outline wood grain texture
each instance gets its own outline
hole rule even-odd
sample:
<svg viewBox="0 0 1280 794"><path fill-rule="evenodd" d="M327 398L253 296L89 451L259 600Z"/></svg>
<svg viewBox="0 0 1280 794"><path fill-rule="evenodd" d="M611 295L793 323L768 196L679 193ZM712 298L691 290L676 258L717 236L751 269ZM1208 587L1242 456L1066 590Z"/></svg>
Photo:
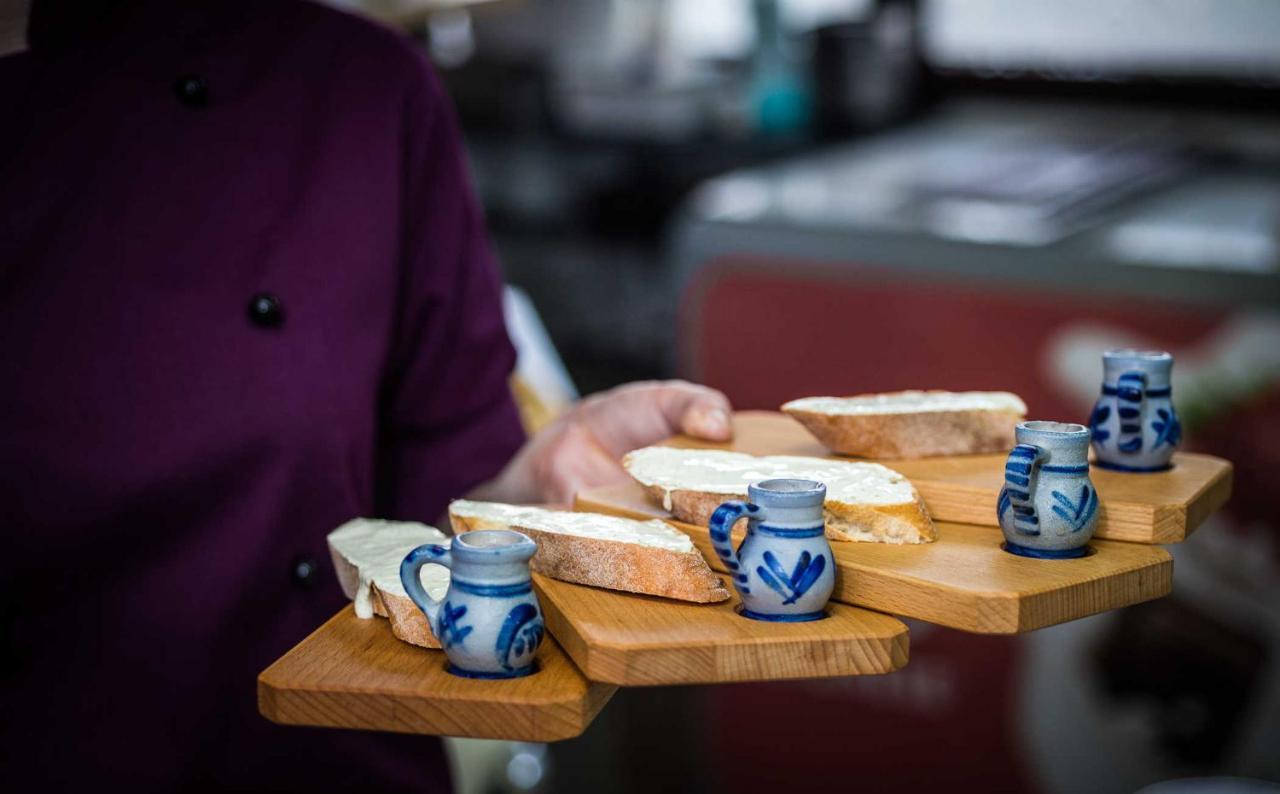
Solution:
<svg viewBox="0 0 1280 794"><path fill-rule="evenodd" d="M735 682L845 676L889 673L906 665L908 654L908 628L895 618L834 602L828 605L828 618L806 623L765 623L737 615L738 597L716 604L695 604L648 596L627 594L534 576L548 628L589 680L628 686Z"/></svg>
<svg viewBox="0 0 1280 794"><path fill-rule="evenodd" d="M447 673L444 652L416 647L395 639L386 619L358 619L349 605L261 673L258 680L258 709L264 717L281 724L347 728L449 736L547 742L580 736L616 690L613 686L588 682L551 638L545 639L537 654L538 672L528 677L504 681L464 679Z"/></svg>
<svg viewBox="0 0 1280 794"><path fill-rule="evenodd" d="M1020 633L1164 596L1171 591L1173 561L1166 550L1150 545L1094 540L1092 556L1073 560L1035 560L1008 554L1001 549L1002 535L985 527L937 522L939 539L931 544L908 545L832 542L837 572L833 600L977 633L1005 634ZM579 493L575 509L641 518L670 518L666 513L646 500L639 485L628 484ZM714 569L725 570L713 550L707 528L672 521L688 534ZM741 538L746 523L741 521L734 534L736 544Z"/></svg>
<svg viewBox="0 0 1280 794"><path fill-rule="evenodd" d="M1228 500L1232 485L1232 464L1220 458L1192 453L1176 453L1174 468L1166 472L1136 474L1116 472L1094 467L1089 472L1100 498L1100 515L1095 538L1154 544L1179 543ZM919 492L934 520L991 527L998 531L995 504L1003 482L1005 454L878 461L908 477ZM728 445L703 443L679 436L666 442L671 446L731 449L757 455L800 455L836 458L796 421L778 412L748 411L735 414L735 440Z"/></svg>

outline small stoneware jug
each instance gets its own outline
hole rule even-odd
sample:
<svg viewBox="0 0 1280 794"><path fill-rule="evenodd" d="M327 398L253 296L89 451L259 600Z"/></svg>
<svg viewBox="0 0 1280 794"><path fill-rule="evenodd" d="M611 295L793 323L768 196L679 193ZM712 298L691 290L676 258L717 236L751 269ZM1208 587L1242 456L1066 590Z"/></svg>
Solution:
<svg viewBox="0 0 1280 794"><path fill-rule="evenodd" d="M1107 468L1132 472L1152 472L1170 469L1172 456L1181 438L1181 426L1172 401L1170 380L1174 357L1166 351L1108 350L1103 356L1104 374L1101 395L1092 412L1090 422L1097 465Z"/></svg>
<svg viewBox="0 0 1280 794"><path fill-rule="evenodd" d="M1046 421L1028 421L1016 426L1016 445L1009 454L1005 470L1005 482L997 501L998 519L1006 539L1005 550L1021 556L1043 558L1069 558L1085 556L1098 519L1098 497L1089 476L1088 452L1090 432L1084 425Z"/></svg>
<svg viewBox="0 0 1280 794"><path fill-rule="evenodd" d="M449 672L471 678L514 678L534 673L533 660L545 630L538 600L532 590L529 562L537 546L528 536L511 530L478 530L454 536L450 546L430 544L417 547L407 555L400 567L401 581L410 598L424 612L449 661ZM419 569L430 562L450 568L450 585L442 601L431 598L420 583Z"/></svg>
<svg viewBox="0 0 1280 794"><path fill-rule="evenodd" d="M710 536L716 553L733 574L735 586L742 600L744 616L762 621L795 622L816 620L825 616L824 608L834 587L834 566L825 532L823 505L826 491L825 485L817 481L792 479L772 479L749 486L749 502L731 501L720 505L709 521ZM744 516L748 521L746 537L735 552L731 538L731 527Z"/></svg>

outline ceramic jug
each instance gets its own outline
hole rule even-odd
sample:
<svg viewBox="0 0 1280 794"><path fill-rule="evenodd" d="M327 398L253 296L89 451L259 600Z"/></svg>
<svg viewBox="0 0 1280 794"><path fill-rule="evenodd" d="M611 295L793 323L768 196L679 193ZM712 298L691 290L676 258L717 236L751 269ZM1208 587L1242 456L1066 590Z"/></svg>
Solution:
<svg viewBox="0 0 1280 794"><path fill-rule="evenodd" d="M710 536L716 553L732 574L735 587L743 602L742 614L749 618L766 621L795 622L816 620L825 616L824 608L833 590L835 572L830 546L826 538L823 506L826 486L816 481L793 479L775 479L749 485L749 502L729 501L719 506L709 521ZM734 550L731 535L732 526L743 517L748 519L746 536L738 549Z"/></svg>
<svg viewBox="0 0 1280 794"><path fill-rule="evenodd" d="M424 612L449 661L449 672L471 678L514 678L534 673L533 656L544 635L543 617L531 582L529 562L537 546L528 536L509 530L478 530L454 536L450 545L427 544L411 550L400 566L401 581L410 598ZM430 562L450 568L450 583L443 600L432 600L420 583L419 569Z"/></svg>
<svg viewBox="0 0 1280 794"><path fill-rule="evenodd" d="M1097 465L1107 468L1132 472L1152 472L1170 469L1172 455L1180 440L1181 426L1172 402L1170 381L1173 358L1167 351L1110 350L1103 354L1104 375L1101 395L1092 412L1090 422Z"/></svg>
<svg viewBox="0 0 1280 794"><path fill-rule="evenodd" d="M1098 519L1098 497L1089 476L1088 452L1090 432L1084 425L1044 421L1028 421L1016 426L1016 445L1009 454L1005 470L1005 482L997 501L998 520L1006 538L1005 550L1022 556L1042 558L1070 558L1085 556Z"/></svg>

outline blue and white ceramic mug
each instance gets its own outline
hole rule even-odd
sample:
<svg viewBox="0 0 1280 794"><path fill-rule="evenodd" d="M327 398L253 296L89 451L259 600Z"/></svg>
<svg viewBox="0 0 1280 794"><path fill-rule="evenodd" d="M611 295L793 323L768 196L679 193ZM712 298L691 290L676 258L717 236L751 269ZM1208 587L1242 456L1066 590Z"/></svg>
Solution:
<svg viewBox="0 0 1280 794"><path fill-rule="evenodd" d="M998 519L1006 539L1005 550L1021 556L1041 558L1069 558L1085 556L1098 520L1098 496L1089 477L1088 453L1090 432L1084 425L1046 421L1030 421L1018 424L1015 431L1017 444L1010 452L1006 463L1005 480L997 501Z"/></svg>
<svg viewBox="0 0 1280 794"><path fill-rule="evenodd" d="M729 501L719 506L709 521L710 535L717 555L733 574L734 585L743 601L743 616L764 621L797 622L821 619L834 586L834 567L830 546L825 536L824 503L826 488L821 482L795 479L772 479L749 486L749 502ZM734 550L731 535L732 526L743 517L748 519L746 536L738 549Z"/></svg>
<svg viewBox="0 0 1280 794"><path fill-rule="evenodd" d="M478 530L454 536L450 546L427 544L416 548L407 555L400 567L401 581L410 598L424 612L450 663L449 671L459 676L496 679L521 677L534 672L534 655L544 635L544 622L531 580L529 562L536 551L536 543L525 535L511 530ZM421 585L418 571L429 562L443 565L451 570L449 587L443 600L432 599Z"/></svg>
<svg viewBox="0 0 1280 794"><path fill-rule="evenodd" d="M1134 472L1153 472L1170 469L1172 456L1181 439L1181 426L1172 402L1171 385L1172 355L1168 352L1119 349L1103 353L1104 376L1101 395L1092 412L1090 421L1097 464L1105 468Z"/></svg>

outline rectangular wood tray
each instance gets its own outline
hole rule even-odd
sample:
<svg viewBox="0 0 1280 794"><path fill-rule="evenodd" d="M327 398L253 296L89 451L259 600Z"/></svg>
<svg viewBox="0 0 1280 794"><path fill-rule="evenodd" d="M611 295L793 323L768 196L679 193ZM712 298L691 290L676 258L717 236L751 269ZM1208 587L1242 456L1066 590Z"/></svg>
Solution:
<svg viewBox="0 0 1280 794"><path fill-rule="evenodd" d="M884 674L898 669L908 662L908 629L903 623L889 616L834 602L828 605L828 617L807 623L764 623L737 615L738 596L718 604L699 604L618 592L534 576L547 627L589 680L628 686L712 683Z"/></svg>
<svg viewBox="0 0 1280 794"><path fill-rule="evenodd" d="M1230 498L1233 465L1221 458L1193 453L1176 453L1172 470L1154 473L1124 473L1093 467L1090 474L1101 502L1096 538L1153 544L1179 543ZM995 504L1003 482L1005 454L876 461L905 475L916 487L935 520L990 527L998 531ZM725 448L757 455L800 455L836 458L797 422L780 412L746 411L735 414L735 441L721 446L679 437L665 442L672 446Z"/></svg>
<svg viewBox="0 0 1280 794"><path fill-rule="evenodd" d="M1094 540L1091 556L1072 560L1039 560L1015 556L1002 550L1002 535L986 527L937 522L939 539L931 544L905 545L833 541L832 548L837 571L833 600L977 633L1016 634L1164 596L1172 590L1172 558L1164 549L1150 545ZM667 513L649 502L638 484L580 492L574 509L643 519L664 518L688 534L714 569L725 570L713 550L707 528L673 521ZM741 540L743 521L735 531L735 544Z"/></svg>
<svg viewBox="0 0 1280 794"><path fill-rule="evenodd" d="M410 645L395 638L386 619L361 620L349 605L261 673L258 680L258 709L264 717L281 724L391 731L406 733L543 742L555 741L580 736L611 697L617 687L587 681L552 638L546 638L537 653L538 672L528 677L502 681L464 679L447 673L444 652Z"/></svg>

